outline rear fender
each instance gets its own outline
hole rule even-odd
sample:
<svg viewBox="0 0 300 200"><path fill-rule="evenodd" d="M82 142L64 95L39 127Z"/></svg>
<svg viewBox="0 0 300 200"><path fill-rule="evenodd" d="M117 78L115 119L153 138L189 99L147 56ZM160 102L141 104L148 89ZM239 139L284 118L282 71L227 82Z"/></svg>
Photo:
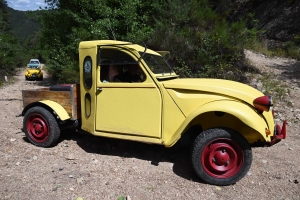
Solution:
<svg viewBox="0 0 300 200"><path fill-rule="evenodd" d="M187 129L189 125L192 121L194 119L200 115L205 113L217 111L227 113L235 117L240 120L246 125L252 129L258 132L266 141L271 139L266 137L266 129L269 129L268 125L262 115L260 115L252 108L249 105L235 101L221 100L212 102L211 102L199 107L192 112L185 120L181 125L176 132L170 139L165 141L165 146L172 146L180 138L182 133Z"/></svg>
<svg viewBox="0 0 300 200"><path fill-rule="evenodd" d="M22 112L22 115L24 115L26 111L32 107L36 106L40 106L45 107L45 106L53 110L56 114L59 119L63 121L69 119L70 119L70 117L66 110L59 104L56 102L49 100L44 100L42 101L41 101L33 103L30 104L25 107Z"/></svg>

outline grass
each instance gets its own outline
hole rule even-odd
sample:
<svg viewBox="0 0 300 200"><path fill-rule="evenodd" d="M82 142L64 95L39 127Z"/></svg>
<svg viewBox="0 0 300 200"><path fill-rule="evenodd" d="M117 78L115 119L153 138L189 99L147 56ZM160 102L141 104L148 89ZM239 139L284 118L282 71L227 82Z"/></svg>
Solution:
<svg viewBox="0 0 300 200"><path fill-rule="evenodd" d="M246 48L256 52L259 52L269 57L275 57L273 56L291 58L295 59L300 60L300 46L295 43L291 41L285 43L280 47L273 49L269 49L267 46L266 42L264 41L254 40L256 41L252 41L249 45L248 43Z"/></svg>
<svg viewBox="0 0 300 200"><path fill-rule="evenodd" d="M274 79L274 74L267 73L263 73L262 75L263 76L258 79L262 84L261 88L260 89L264 94L272 96L274 102L280 101L284 101L288 104L291 102L286 101L285 96L287 95L285 94L290 94L290 90L288 87L288 85L279 80Z"/></svg>

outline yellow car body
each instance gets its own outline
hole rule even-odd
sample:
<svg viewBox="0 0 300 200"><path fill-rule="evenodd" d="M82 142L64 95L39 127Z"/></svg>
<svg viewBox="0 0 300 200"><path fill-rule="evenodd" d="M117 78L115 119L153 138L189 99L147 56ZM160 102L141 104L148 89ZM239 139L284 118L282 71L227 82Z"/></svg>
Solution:
<svg viewBox="0 0 300 200"><path fill-rule="evenodd" d="M43 74L39 61L36 59L31 59L30 63L28 64L27 65L25 73L25 80L43 80Z"/></svg>
<svg viewBox="0 0 300 200"><path fill-rule="evenodd" d="M72 85L65 84L61 86L56 86L56 92L47 89L28 91L31 95L23 95L24 109L24 128L27 138L34 144L38 146L47 147L56 143L60 134L59 130L65 125L75 124L82 131L98 136L129 140L162 145L170 148L178 142L184 142L185 138L192 139L193 143L188 143L192 148L192 165L197 175L206 182L217 185L228 185L236 182L246 175L252 162L252 146L272 146L286 137L286 120L282 126L275 124L272 98L252 87L244 84L228 80L193 78L179 78L165 60L166 52L157 52L129 42L105 40L81 42L79 46L79 60L80 82L77 89ZM124 81L132 65L138 67L133 81ZM111 66L119 71L111 82L104 73L109 72ZM34 95L35 91L40 95Z"/></svg>
<svg viewBox="0 0 300 200"><path fill-rule="evenodd" d="M261 112L253 105L253 101L257 98L264 96L264 94L253 87L240 83L228 80L210 79L188 78L179 78L173 70L171 73L159 73L153 72L152 67L144 60L139 58L143 53L159 57L160 54L149 49L145 51L144 47L126 42L118 41L93 41L81 42L79 48L81 65L83 65L86 57L90 57L92 61L91 71L92 77L97 77L88 89L84 79L84 67L80 66L81 82L81 102L86 102L81 105L82 113L87 113L86 109L92 110L89 116L82 116L82 129L95 135L126 139L153 143L162 144L168 147L173 146L190 127L200 124L202 132L203 131L216 127L225 127L235 130L244 136L251 145L262 145L271 144L276 131L272 111L272 107L267 111ZM135 58L137 62L140 62L140 67L145 76L145 81L140 83L100 82L100 74L101 66L97 65L97 48L102 45L104 50L111 49L128 54ZM90 102L84 94L90 94ZM112 102L110 103L97 103L99 102ZM222 113L220 117L216 112Z"/></svg>

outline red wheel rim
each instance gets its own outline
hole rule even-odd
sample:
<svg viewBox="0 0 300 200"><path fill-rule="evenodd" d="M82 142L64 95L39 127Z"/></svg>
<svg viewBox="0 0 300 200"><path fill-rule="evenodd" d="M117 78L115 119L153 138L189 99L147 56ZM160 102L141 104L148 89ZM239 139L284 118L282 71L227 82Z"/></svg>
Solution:
<svg viewBox="0 0 300 200"><path fill-rule="evenodd" d="M206 145L202 153L201 162L202 160L202 165L205 171L211 176L217 178L228 178L234 176L240 169L243 163L244 158L242 149L233 141L229 139L218 139L214 140Z"/></svg>
<svg viewBox="0 0 300 200"><path fill-rule="evenodd" d="M26 126L28 134L29 134L30 138L36 142L40 143L46 141L49 135L49 131L50 129L48 124L46 120L42 115L36 113L31 115L30 115L26 122Z"/></svg>

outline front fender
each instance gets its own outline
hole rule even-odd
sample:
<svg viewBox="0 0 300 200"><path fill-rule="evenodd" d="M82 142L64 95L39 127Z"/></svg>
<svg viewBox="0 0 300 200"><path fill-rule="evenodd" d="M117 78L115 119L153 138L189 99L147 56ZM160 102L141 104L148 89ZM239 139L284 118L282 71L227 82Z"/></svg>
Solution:
<svg viewBox="0 0 300 200"><path fill-rule="evenodd" d="M258 114L255 110L248 105L240 102L227 100L221 100L217 101L214 101L203 105L194 110L184 121L173 136L167 142L166 140L165 146L171 146L177 141L193 119L202 114L209 112L213 112L218 111L230 114L234 116L240 120L245 124L253 129L262 135L265 140L269 140L265 134L266 133L266 129L270 129L263 116ZM272 127L270 131L273 132Z"/></svg>
<svg viewBox="0 0 300 200"><path fill-rule="evenodd" d="M60 120L64 121L65 120L70 119L70 117L66 110L59 104L56 102L49 100L43 100L32 104L30 104L24 108L22 114L24 115L27 110L32 107L36 105L42 104L45 105L54 111L60 119Z"/></svg>

